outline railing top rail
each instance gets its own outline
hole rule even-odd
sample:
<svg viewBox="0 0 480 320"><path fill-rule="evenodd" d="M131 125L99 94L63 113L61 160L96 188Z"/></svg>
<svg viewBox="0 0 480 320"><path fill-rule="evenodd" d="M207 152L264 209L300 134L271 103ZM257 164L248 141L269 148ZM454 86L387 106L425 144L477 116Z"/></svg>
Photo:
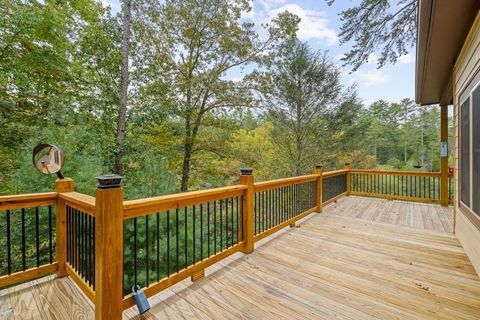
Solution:
<svg viewBox="0 0 480 320"><path fill-rule="evenodd" d="M351 173L364 174L382 174L393 175L414 176L423 176L440 177L441 173L439 172L427 172L409 171L405 171L383 170L373 170L355 169L351 169L350 171Z"/></svg>
<svg viewBox="0 0 480 320"><path fill-rule="evenodd" d="M66 201L66 204L75 208L90 215L95 216L95 197L76 192L67 192L65 193L58 193L58 197Z"/></svg>
<svg viewBox="0 0 480 320"><path fill-rule="evenodd" d="M47 193L42 193L26 194L16 195L0 196L0 210L9 210L25 208L29 208L56 204L57 196L57 192L45 192Z"/></svg>
<svg viewBox="0 0 480 320"><path fill-rule="evenodd" d="M234 185L225 187L203 190L161 196L135 200L123 201L124 219L128 219L162 211L185 207L202 203L243 195L248 186L243 185Z"/></svg>
<svg viewBox="0 0 480 320"><path fill-rule="evenodd" d="M259 192L276 188L289 185L307 182L314 181L320 176L317 174L310 174L312 175L307 175L287 178L260 182L255 183L254 186L255 192Z"/></svg>
<svg viewBox="0 0 480 320"><path fill-rule="evenodd" d="M342 169L340 170L336 170L327 172L323 172L322 175L323 178L327 178L331 177L345 174L351 171L351 169Z"/></svg>
<svg viewBox="0 0 480 320"><path fill-rule="evenodd" d="M58 196L56 192L45 192L43 193L22 194L14 195L10 195L0 196L0 203L11 202L19 202L32 201L39 200L54 199Z"/></svg>

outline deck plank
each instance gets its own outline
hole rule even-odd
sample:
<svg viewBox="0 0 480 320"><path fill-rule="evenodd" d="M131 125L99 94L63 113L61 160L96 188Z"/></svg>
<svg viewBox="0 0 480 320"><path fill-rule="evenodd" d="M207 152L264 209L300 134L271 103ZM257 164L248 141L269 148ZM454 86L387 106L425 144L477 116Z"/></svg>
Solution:
<svg viewBox="0 0 480 320"><path fill-rule="evenodd" d="M306 218L295 228L287 228L257 243L251 255L236 254L208 268L205 277L193 282L185 280L149 299L152 309L140 318L134 306L123 313L123 319L359 319L480 319L480 280L457 238L451 233L453 222L451 209L435 205L357 197L343 197L325 208L322 214L313 214ZM63 278L9 288L0 295L0 318L25 319L31 318L52 319L93 318L93 308L69 278Z"/></svg>

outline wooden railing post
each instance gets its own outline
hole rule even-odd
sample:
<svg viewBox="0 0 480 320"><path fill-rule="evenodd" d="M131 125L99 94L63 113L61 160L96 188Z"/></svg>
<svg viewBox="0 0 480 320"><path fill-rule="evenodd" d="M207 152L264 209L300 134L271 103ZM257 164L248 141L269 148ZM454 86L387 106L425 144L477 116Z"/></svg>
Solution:
<svg viewBox="0 0 480 320"><path fill-rule="evenodd" d="M323 177L322 166L321 164L317 164L314 170L314 174L318 174L320 176L317 178L316 187L316 200L317 212L320 213L322 212L322 204L323 198L322 200L323 194Z"/></svg>
<svg viewBox="0 0 480 320"><path fill-rule="evenodd" d="M249 253L253 252L254 248L254 191L254 182L253 169L249 168L241 168L241 174L239 179L239 183L247 186L247 188L243 199L242 212L243 221L242 222L243 235L244 247L242 251L245 253Z"/></svg>
<svg viewBox="0 0 480 320"><path fill-rule="evenodd" d="M348 171L346 175L346 195L349 196L351 192L351 175L350 171ZM348 170L351 170L351 166L350 163L345 163L345 165L344 169Z"/></svg>
<svg viewBox="0 0 480 320"><path fill-rule="evenodd" d="M56 231L56 259L57 259L59 268L57 273L58 277L63 277L67 275L66 269L67 247L67 241L66 218L66 207L65 200L57 197ZM57 179L55 183L55 191L58 193L74 192L74 183L73 179L69 178L65 178L63 179Z"/></svg>
<svg viewBox="0 0 480 320"><path fill-rule="evenodd" d="M120 185L122 177L115 175L106 175L97 177L99 184L96 191L95 212L95 234L96 238L95 245L95 319L100 320L108 319L115 320L122 319L123 281L123 189Z"/></svg>
<svg viewBox="0 0 480 320"><path fill-rule="evenodd" d="M448 198L448 105L442 105L441 108L441 143L446 147L442 150L441 159L441 166L440 189L440 204L443 206L448 206L449 199Z"/></svg>

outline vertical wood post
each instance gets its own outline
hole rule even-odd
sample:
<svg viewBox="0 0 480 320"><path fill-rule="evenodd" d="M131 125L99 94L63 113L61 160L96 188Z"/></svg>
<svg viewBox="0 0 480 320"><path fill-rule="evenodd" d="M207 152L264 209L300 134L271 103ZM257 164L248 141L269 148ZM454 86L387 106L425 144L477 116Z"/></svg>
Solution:
<svg viewBox="0 0 480 320"><path fill-rule="evenodd" d="M239 179L239 183L247 186L243 201L242 210L242 224L243 234L244 248L242 251L245 253L249 253L253 252L254 248L254 182L253 169L249 168L241 168L241 174Z"/></svg>
<svg viewBox="0 0 480 320"><path fill-rule="evenodd" d="M349 196L351 192L351 175L350 171L348 171L346 177L346 190L347 194L345 195ZM349 170L351 170L351 166L350 163L345 163L345 165L344 169Z"/></svg>
<svg viewBox="0 0 480 320"><path fill-rule="evenodd" d="M58 277L63 277L67 275L66 271L67 243L66 216L66 205L64 199L58 198L57 201L56 228L56 258L58 262L59 268L57 273ZM55 189L57 193L74 192L74 183L73 179L69 178L65 178L63 179L57 179L55 183Z"/></svg>
<svg viewBox="0 0 480 320"><path fill-rule="evenodd" d="M448 206L448 152L445 157L441 155L441 167L440 188L440 202L442 206ZM448 105L441 105L441 123L440 127L441 131L440 137L441 143L448 143Z"/></svg>
<svg viewBox="0 0 480 320"><path fill-rule="evenodd" d="M96 281L95 296L95 320L118 320L122 319L123 279L123 189L120 185L122 177L115 175L107 175L98 177L99 184L96 191L95 216L95 277Z"/></svg>
<svg viewBox="0 0 480 320"><path fill-rule="evenodd" d="M322 166L321 164L317 164L314 170L314 174L318 174L320 176L317 178L316 185L316 200L317 212L320 213L322 212L322 205L323 199L322 201L323 191L323 177Z"/></svg>

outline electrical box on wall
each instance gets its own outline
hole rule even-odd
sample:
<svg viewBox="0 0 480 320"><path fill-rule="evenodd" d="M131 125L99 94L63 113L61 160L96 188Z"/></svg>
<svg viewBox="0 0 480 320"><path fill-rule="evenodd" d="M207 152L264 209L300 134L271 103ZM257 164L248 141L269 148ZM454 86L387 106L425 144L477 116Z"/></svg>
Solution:
<svg viewBox="0 0 480 320"><path fill-rule="evenodd" d="M441 157L448 157L448 142L442 141L440 147Z"/></svg>

